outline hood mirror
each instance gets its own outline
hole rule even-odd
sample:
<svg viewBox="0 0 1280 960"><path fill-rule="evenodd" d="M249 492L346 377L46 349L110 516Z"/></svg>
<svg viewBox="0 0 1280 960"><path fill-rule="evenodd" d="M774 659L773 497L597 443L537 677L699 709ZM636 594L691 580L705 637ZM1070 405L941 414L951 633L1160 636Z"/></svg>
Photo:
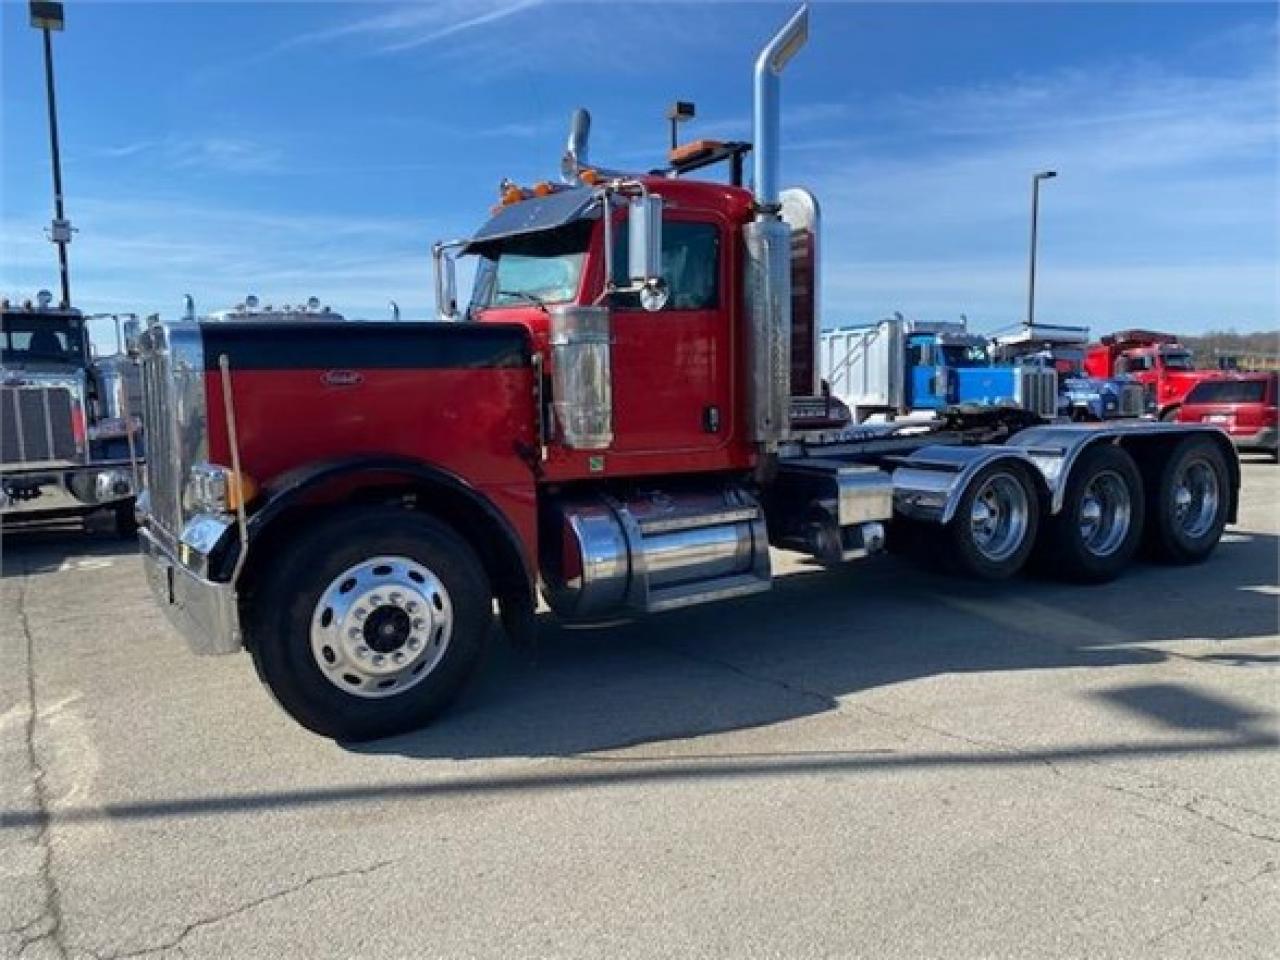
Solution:
<svg viewBox="0 0 1280 960"><path fill-rule="evenodd" d="M436 242L432 247L437 314L437 318L442 321L455 321L459 320L455 259L455 252L465 246L467 241L462 240Z"/></svg>

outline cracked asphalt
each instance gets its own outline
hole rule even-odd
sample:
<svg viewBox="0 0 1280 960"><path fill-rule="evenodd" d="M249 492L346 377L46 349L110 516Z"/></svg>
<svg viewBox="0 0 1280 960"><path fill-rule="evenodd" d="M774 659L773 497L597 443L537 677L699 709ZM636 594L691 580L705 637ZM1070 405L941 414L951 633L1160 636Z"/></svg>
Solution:
<svg viewBox="0 0 1280 960"><path fill-rule="evenodd" d="M1084 588L1031 579L983 587L920 572L893 557L826 574L778 554L782 576L773 594L598 631L568 631L543 623L534 660L499 647L458 708L431 729L354 749L315 738L289 722L259 685L247 657L193 658L172 635L149 599L133 549L103 535L55 530L5 536L0 596L0 956L7 957L678 957L1274 957L1280 949L1280 645L1277 622L1280 468L1247 462L1242 517L1211 562L1196 568L1137 567L1117 584Z"/></svg>

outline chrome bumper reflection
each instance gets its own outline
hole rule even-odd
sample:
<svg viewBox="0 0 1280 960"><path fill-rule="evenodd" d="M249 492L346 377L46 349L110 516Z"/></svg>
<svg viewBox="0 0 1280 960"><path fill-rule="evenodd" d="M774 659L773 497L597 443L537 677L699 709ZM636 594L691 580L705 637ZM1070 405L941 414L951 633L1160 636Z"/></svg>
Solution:
<svg viewBox="0 0 1280 960"><path fill-rule="evenodd" d="M114 506L136 495L133 470L128 461L80 466L52 466L40 469L7 469L0 473L0 513L6 516L27 514L78 513Z"/></svg>
<svg viewBox="0 0 1280 960"><path fill-rule="evenodd" d="M232 584L209 581L193 573L168 551L148 529L139 530L146 576L154 597L193 652L206 655L235 653L242 647L236 592Z"/></svg>

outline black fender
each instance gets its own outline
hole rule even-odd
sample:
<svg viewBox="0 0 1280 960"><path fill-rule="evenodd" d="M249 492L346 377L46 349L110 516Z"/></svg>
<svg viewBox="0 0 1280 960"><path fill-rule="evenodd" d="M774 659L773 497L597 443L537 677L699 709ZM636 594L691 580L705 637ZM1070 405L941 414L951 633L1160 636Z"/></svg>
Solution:
<svg viewBox="0 0 1280 960"><path fill-rule="evenodd" d="M380 493L426 494L413 505L451 525L476 550L490 578L508 636L518 642L532 639L536 605L535 568L510 520L493 502L466 480L437 465L407 457L375 454L313 462L280 475L261 491L247 520L248 550L241 583L252 584L255 564L266 560L288 529L291 515L308 506L314 495L345 481L366 477L386 478L372 489ZM240 546L231 530L226 549L210 560L215 579L226 582L233 577ZM361 502L368 490L357 489L355 496L345 497L344 502Z"/></svg>

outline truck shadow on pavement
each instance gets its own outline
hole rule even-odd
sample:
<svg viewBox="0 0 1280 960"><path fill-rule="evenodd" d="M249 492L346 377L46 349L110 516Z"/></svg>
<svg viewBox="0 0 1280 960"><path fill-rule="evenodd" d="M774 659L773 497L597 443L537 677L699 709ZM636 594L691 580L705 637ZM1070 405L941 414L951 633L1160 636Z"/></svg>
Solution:
<svg viewBox="0 0 1280 960"><path fill-rule="evenodd" d="M1028 768L1068 763L1275 752L1276 716L1221 694L1221 670L1271 668L1273 655L1231 647L1231 641L1270 640L1276 631L1277 537L1234 533L1211 562L1193 569L1139 565L1115 584L1084 589L1035 579L985 586L922 573L894 559L827 574L803 569L779 578L774 594L726 605L696 608L599 632L572 631L544 620L535 658L496 645L493 660L452 711L422 732L345 748L358 756L388 754L427 759L548 758L566 762L510 769L425 767L421 776L363 782L131 799L58 809L52 818L59 824L184 818L584 789L711 780L738 783L761 778L878 776L903 771ZM711 743L663 749L663 743L819 716L837 707L860 706L860 694L921 678L1014 670L1098 669L1159 664L1177 658L1218 671L1216 690L1127 673L1112 686L1093 685L1079 696L1145 720L1142 734L1073 737L1069 718L1054 722L1066 734L1049 745L1002 743L982 731L947 734L876 704L866 708L867 722L909 722L942 737L937 749L901 748L897 739L848 744L800 734L784 749L738 743L728 752ZM50 815L31 810L0 810L0 830L40 828ZM1057 687L1036 709L1046 714L1064 707ZM658 746L642 753L608 754L641 743ZM287 751L279 754L285 781L291 780Z"/></svg>
<svg viewBox="0 0 1280 960"><path fill-rule="evenodd" d="M91 567L107 558L139 554L137 536L121 536L116 534L110 521L92 518L86 521L64 521L6 526L0 532L0 579L35 573L48 573L80 567Z"/></svg>
<svg viewBox="0 0 1280 960"><path fill-rule="evenodd" d="M1117 583L1088 587L1025 578L1002 584L979 584L928 573L895 558L831 572L800 568L777 579L773 593L731 604L710 605L600 630L570 630L544 617L536 649L527 656L497 643L489 665L458 703L433 725L419 732L347 749L428 758L567 756L758 727L830 711L864 691L931 676L1021 670L1124 667L1178 659L1203 662L1206 669L1267 667L1270 655L1221 649L1230 640L1271 637L1277 630L1277 537L1233 532L1210 562L1191 568L1137 564ZM1111 707L1147 715L1160 724L1270 745L1278 741L1259 723L1266 718L1183 684L1116 692Z"/></svg>

